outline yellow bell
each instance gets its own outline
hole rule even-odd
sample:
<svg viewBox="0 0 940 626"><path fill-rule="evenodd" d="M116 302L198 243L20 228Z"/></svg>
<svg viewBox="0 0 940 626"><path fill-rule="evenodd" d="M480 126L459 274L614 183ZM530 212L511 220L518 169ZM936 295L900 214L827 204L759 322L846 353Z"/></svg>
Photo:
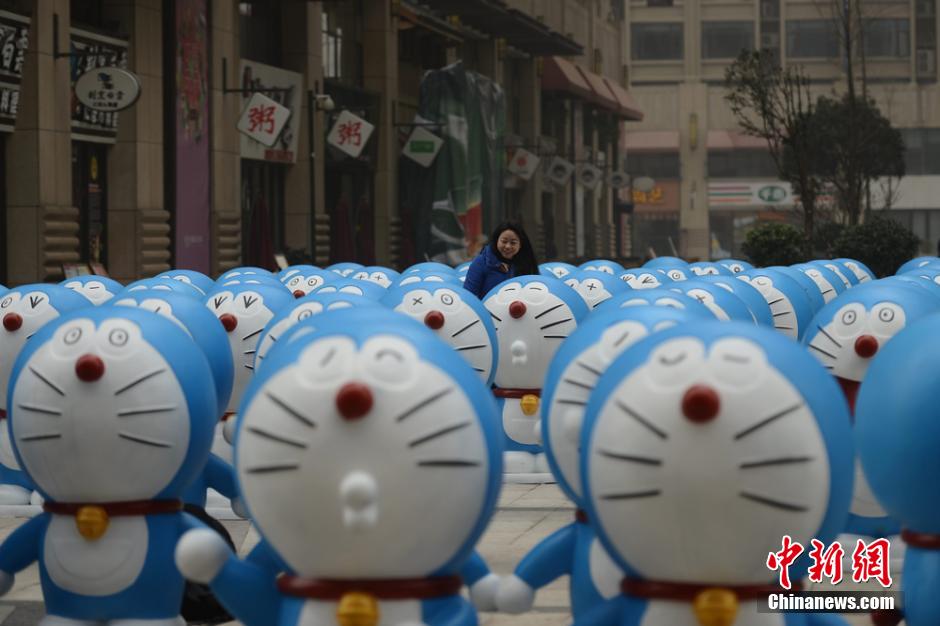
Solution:
<svg viewBox="0 0 940 626"><path fill-rule="evenodd" d="M379 619L378 603L374 596L366 593L356 592L350 592L342 595L337 608L336 614L338 626L377 626Z"/></svg>
<svg viewBox="0 0 940 626"><path fill-rule="evenodd" d="M533 415L538 411L540 399L537 395L531 394L524 394L520 400L521 409L525 415L529 416Z"/></svg>
<svg viewBox="0 0 940 626"><path fill-rule="evenodd" d="M702 591L696 595L693 604L693 611L700 626L730 626L734 623L738 610L738 602L735 593L731 590L719 588L710 588Z"/></svg>
<svg viewBox="0 0 940 626"><path fill-rule="evenodd" d="M75 521L79 534L84 538L91 541L98 540L107 531L109 524L109 517L104 508L97 506L82 506L77 512L75 516Z"/></svg>

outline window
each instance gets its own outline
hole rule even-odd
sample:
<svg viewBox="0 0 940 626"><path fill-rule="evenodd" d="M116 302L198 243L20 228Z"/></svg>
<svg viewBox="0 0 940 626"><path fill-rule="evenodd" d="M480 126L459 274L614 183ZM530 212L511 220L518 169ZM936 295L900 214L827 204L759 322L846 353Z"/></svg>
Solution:
<svg viewBox="0 0 940 626"><path fill-rule="evenodd" d="M322 52L325 78L340 78L342 74L342 49L343 33L341 27L337 27L333 30L330 30L329 23L329 16L325 11L321 17L322 25Z"/></svg>
<svg viewBox="0 0 940 626"><path fill-rule="evenodd" d="M732 22L702 22L702 56L706 59L728 59L737 57L742 50L750 50L754 48L754 23L749 21L736 21Z"/></svg>
<svg viewBox="0 0 940 626"><path fill-rule="evenodd" d="M775 179L779 176L777 169L769 152L765 150L714 150L708 152L708 177L713 178L765 178Z"/></svg>
<svg viewBox="0 0 940 626"><path fill-rule="evenodd" d="M652 153L641 153L627 154L626 161L626 172L635 177L647 176L656 180L680 178L680 161L678 152L666 152Z"/></svg>
<svg viewBox="0 0 940 626"><path fill-rule="evenodd" d="M633 23L631 27L632 49L632 60L681 60L684 54L683 41L683 23Z"/></svg>
<svg viewBox="0 0 940 626"><path fill-rule="evenodd" d="M839 56L839 38L835 23L830 20L793 20L786 23L787 49L787 56L794 58L832 58Z"/></svg>
<svg viewBox="0 0 940 626"><path fill-rule="evenodd" d="M865 54L869 57L908 57L910 53L910 22L906 19L871 19L866 22L864 32L864 42Z"/></svg>
<svg viewBox="0 0 940 626"><path fill-rule="evenodd" d="M905 161L906 165L906 175L940 175L940 129L902 129L901 131L906 149Z"/></svg>

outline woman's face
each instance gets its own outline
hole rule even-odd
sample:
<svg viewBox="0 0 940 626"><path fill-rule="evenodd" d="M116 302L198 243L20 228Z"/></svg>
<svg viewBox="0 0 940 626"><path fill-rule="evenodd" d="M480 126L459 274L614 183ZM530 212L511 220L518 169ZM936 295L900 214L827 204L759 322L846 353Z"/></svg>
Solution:
<svg viewBox="0 0 940 626"><path fill-rule="evenodd" d="M513 230L505 230L500 235L497 241L497 249L504 258L511 259L519 252L521 245L518 235Z"/></svg>

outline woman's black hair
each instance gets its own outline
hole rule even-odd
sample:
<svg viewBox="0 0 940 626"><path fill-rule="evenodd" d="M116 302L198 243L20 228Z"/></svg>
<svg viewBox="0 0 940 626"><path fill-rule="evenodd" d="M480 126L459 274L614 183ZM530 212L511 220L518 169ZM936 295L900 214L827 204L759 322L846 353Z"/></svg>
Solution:
<svg viewBox="0 0 940 626"><path fill-rule="evenodd" d="M500 236L504 231L509 230L513 231L518 237L520 242L520 247L519 251L510 262L513 266L515 271L515 276L530 275L535 275L539 274L538 264L534 250L527 235L521 225L515 222L506 221L495 228L490 239L490 245L492 249L500 259L504 260L497 247L497 243Z"/></svg>

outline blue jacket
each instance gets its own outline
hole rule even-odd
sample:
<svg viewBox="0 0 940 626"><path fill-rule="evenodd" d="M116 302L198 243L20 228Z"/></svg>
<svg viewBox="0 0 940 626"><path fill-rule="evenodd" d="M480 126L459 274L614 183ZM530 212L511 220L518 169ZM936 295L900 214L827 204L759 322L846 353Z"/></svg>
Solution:
<svg viewBox="0 0 940 626"><path fill-rule="evenodd" d="M464 284L464 288L474 294L482 300L491 289L502 282L515 276L515 267L509 262L509 272L503 272L500 266L501 262L491 245L486 245L472 262L467 272Z"/></svg>

